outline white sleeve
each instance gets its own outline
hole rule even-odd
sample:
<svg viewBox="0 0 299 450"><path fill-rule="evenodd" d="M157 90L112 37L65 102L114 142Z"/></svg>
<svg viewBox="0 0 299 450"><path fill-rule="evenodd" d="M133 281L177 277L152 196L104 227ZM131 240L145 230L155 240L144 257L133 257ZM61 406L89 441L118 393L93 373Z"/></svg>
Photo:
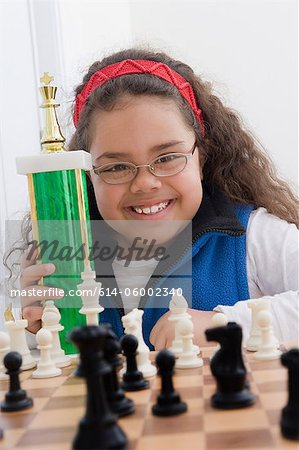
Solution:
<svg viewBox="0 0 299 450"><path fill-rule="evenodd" d="M298 347L299 339L299 332L298 257L298 245L299 233L297 227L268 213L265 208L259 208L251 214L247 228L247 240L246 244L247 254L247 273L250 298L259 298L264 297L270 299L274 331L280 342L292 343ZM239 323L243 328L244 339L248 338L251 324L251 313L245 301L241 301L232 306L219 305L213 310L225 313L229 320Z"/></svg>

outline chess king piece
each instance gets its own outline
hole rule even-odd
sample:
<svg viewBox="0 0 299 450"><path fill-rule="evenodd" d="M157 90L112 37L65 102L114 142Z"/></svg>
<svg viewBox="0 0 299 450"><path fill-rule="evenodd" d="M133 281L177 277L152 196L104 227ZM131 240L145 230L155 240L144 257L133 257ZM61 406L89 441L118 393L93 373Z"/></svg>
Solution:
<svg viewBox="0 0 299 450"><path fill-rule="evenodd" d="M158 396L156 404L153 405L152 410L152 414L159 416L170 416L177 415L183 413L188 409L186 403L181 401L180 396L175 390L173 384L173 380L175 361L175 357L170 351L166 350L161 350L158 354L156 358L156 362L158 369L158 374L161 378L161 391Z"/></svg>
<svg viewBox="0 0 299 450"><path fill-rule="evenodd" d="M213 357L210 365L211 371L217 382L217 388L216 392L211 399L211 403L213 407L223 409L229 409L240 408L250 406L255 402L255 396L249 391L249 384L246 378L246 369L242 357L242 330L240 326L233 322L229 322L226 326L208 329L205 332L207 340L219 342L221 347Z"/></svg>
<svg viewBox="0 0 299 450"><path fill-rule="evenodd" d="M66 292L73 291L75 295L65 297L61 303L57 304L61 315L61 325L65 328L59 331L61 345L66 354L76 353L77 349L67 338L68 332L76 326L85 325L86 318L78 313L82 305L81 297L77 293L77 286L81 280L79 275L86 267L93 270L93 262L89 258L89 252L91 239L90 222L86 180L86 171L92 170L91 155L84 150L64 151L64 138L61 132L56 112L59 105L56 100L57 87L52 85L53 78L46 73L41 79L40 93L43 101L41 107L44 112L44 125L41 142L41 153L17 158L17 173L27 175L33 235L33 248L39 248L39 261L43 263L53 262L56 268L55 272L44 279L44 285L55 288L61 288Z"/></svg>
<svg viewBox="0 0 299 450"><path fill-rule="evenodd" d="M287 367L288 371L288 401L287 405L283 408L280 423L281 431L283 436L289 439L294 440L299 440L299 349L292 349L285 353L281 355L281 362L283 366Z"/></svg>
<svg viewBox="0 0 299 450"><path fill-rule="evenodd" d="M87 326L83 327L78 327L72 330L69 337L75 344L78 348L80 355L80 362L75 374L79 377L85 378L87 386L87 391L86 412L84 416L80 421L79 428L73 442L73 450L127 450L128 446L127 437L119 426L116 421L116 416L111 413L107 400L104 384L104 377L111 373L111 366L104 360L103 350L107 336L107 331L105 327L97 326Z"/></svg>
<svg viewBox="0 0 299 450"><path fill-rule="evenodd" d="M133 335L137 338L138 342L137 355L137 362L138 370L142 372L144 377L150 377L156 375L157 371L156 367L151 363L150 358L150 351L148 347L145 343L142 332L142 317L145 311L135 308L130 312L122 318L123 325L125 329L125 333Z"/></svg>
<svg viewBox="0 0 299 450"><path fill-rule="evenodd" d="M98 325L99 321L98 315L105 309L99 304L99 295L102 283L95 281L96 275L95 271L92 271L90 267L86 267L84 271L81 275L83 282L77 286L79 291L81 292L82 304L83 302L82 308L79 310L80 314L84 314L86 317L86 325Z"/></svg>
<svg viewBox="0 0 299 450"><path fill-rule="evenodd" d="M51 352L50 350L51 357L57 367L65 367L71 365L71 361L70 357L66 355L64 351L61 347L59 337L59 331L62 331L64 327L60 323L61 316L58 309L52 300L45 301L45 305L42 318L43 328L49 330L52 334L53 338Z"/></svg>
<svg viewBox="0 0 299 450"><path fill-rule="evenodd" d="M15 412L27 409L33 406L33 402L31 398L28 397L25 390L21 389L19 377L20 372L21 372L20 368L22 364L22 357L20 353L12 351L6 354L3 361L10 379L9 390L5 395L5 400L1 404L1 411L6 412Z"/></svg>
<svg viewBox="0 0 299 450"><path fill-rule="evenodd" d="M183 345L181 336L178 330L178 324L181 319L190 318L191 320L191 315L187 313L188 304L184 296L178 294L176 289L169 304L169 309L171 313L168 319L171 323L172 321L174 325L175 336L172 342L171 346L168 350L175 354L177 358L182 351L182 347ZM200 353L199 347L193 344L192 345L193 350L196 354Z"/></svg>

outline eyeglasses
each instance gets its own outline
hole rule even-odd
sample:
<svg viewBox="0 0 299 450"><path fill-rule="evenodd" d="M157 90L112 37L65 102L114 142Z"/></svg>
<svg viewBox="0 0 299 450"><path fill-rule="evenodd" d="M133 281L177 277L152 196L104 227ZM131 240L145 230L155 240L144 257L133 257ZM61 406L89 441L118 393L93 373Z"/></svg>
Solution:
<svg viewBox="0 0 299 450"><path fill-rule="evenodd" d="M188 160L192 157L197 146L196 141L189 153L171 153L157 157L148 164L138 166L132 163L126 162L121 162L105 164L97 168L93 168L93 172L101 178L105 182L109 184L119 184L128 182L133 180L136 176L140 167L147 167L150 173L158 177L165 177L175 175L183 171L187 164Z"/></svg>

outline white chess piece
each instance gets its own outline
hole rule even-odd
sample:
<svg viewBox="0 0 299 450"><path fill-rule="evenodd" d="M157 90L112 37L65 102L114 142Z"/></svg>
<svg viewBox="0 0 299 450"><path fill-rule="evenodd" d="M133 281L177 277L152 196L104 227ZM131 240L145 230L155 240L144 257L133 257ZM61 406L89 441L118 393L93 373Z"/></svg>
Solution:
<svg viewBox="0 0 299 450"><path fill-rule="evenodd" d="M47 300L45 306L42 317L43 328L49 330L52 334L53 339L51 353L51 358L55 363L57 367L65 367L71 365L71 361L70 357L66 355L60 344L59 331L63 330L64 328L60 323L61 316L59 311L52 300Z"/></svg>
<svg viewBox="0 0 299 450"><path fill-rule="evenodd" d="M212 317L211 321L212 327L213 328L224 326L226 326L228 322L228 320L227 316L223 313L215 313ZM220 348L221 347L219 343L217 343L213 353L210 358L211 359Z"/></svg>
<svg viewBox="0 0 299 450"><path fill-rule="evenodd" d="M98 315L105 309L99 304L99 296L102 284L95 281L96 273L89 267L85 267L85 271L81 273L81 277L84 282L76 286L81 293L82 303L82 308L78 311L86 316L86 325L99 325L99 319Z"/></svg>
<svg viewBox="0 0 299 450"><path fill-rule="evenodd" d="M270 360L279 358L282 352L277 349L277 340L274 335L272 326L271 321L271 316L270 312L266 310L263 310L258 313L257 318L257 323L260 328L261 332L261 343L259 347L257 352L254 353L253 358L259 360Z"/></svg>
<svg viewBox="0 0 299 450"><path fill-rule="evenodd" d="M169 309L171 313L167 320L174 323L175 336L172 342L172 346L167 349L170 351L177 357L179 356L182 351L182 340L179 332L177 326L180 320L187 318L191 318L187 311L188 307L188 304L184 296L178 294L176 289L169 304ZM193 344L193 350L196 354L200 353L199 347Z"/></svg>
<svg viewBox="0 0 299 450"><path fill-rule="evenodd" d="M5 368L3 364L3 360L5 355L9 352L10 348L10 338L7 332L0 331L0 380L5 380L9 379L9 377L5 372Z"/></svg>
<svg viewBox="0 0 299 450"><path fill-rule="evenodd" d="M249 338L246 345L246 349L249 351L257 351L259 346L261 342L261 332L257 322L257 316L259 312L263 310L267 310L270 308L270 304L269 299L255 299L247 301L247 305L251 312L251 329Z"/></svg>
<svg viewBox="0 0 299 450"><path fill-rule="evenodd" d="M183 344L182 351L176 361L175 368L194 368L203 366L203 359L197 356L193 349L193 335L194 337L193 330L194 326L191 320L186 318L180 320L177 326L178 327L178 331L181 335Z"/></svg>
<svg viewBox="0 0 299 450"><path fill-rule="evenodd" d="M145 343L142 332L142 317L145 311L135 308L126 315L122 317L123 325L125 329L125 334L131 334L135 336L138 340L137 357L136 357L138 370L142 372L144 377L150 377L156 375L157 371L156 367L151 363L150 358L150 352L149 348Z"/></svg>
<svg viewBox="0 0 299 450"><path fill-rule="evenodd" d="M28 326L28 322L25 318L13 321L5 321L5 327L10 337L11 351L16 351L20 353L22 357L22 361L21 370L28 370L36 366L36 363L32 356L28 347L26 339L25 330Z"/></svg>
<svg viewBox="0 0 299 450"><path fill-rule="evenodd" d="M53 377L61 375L62 372L60 368L56 367L54 361L52 361L51 356L50 349L51 351L53 337L51 331L43 328L37 332L36 336L36 340L38 344L38 348L40 351L40 358L37 365L37 369L32 373L32 378L46 378Z"/></svg>

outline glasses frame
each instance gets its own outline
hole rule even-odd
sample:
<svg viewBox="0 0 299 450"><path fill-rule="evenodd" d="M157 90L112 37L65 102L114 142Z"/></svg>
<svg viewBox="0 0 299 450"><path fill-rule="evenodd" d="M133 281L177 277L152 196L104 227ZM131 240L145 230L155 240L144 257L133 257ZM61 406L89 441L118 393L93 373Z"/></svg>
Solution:
<svg viewBox="0 0 299 450"><path fill-rule="evenodd" d="M188 153L168 153L164 155L161 155L153 159L150 163L141 165L136 165L133 163L122 161L117 162L113 163L108 163L98 167L93 167L92 171L107 184L122 184L130 182L134 180L138 172L138 169L142 167L147 167L149 172L153 175L157 177L165 177L172 176L176 175L184 170L187 164L189 159L191 159L197 147L197 142L196 140L191 149ZM173 156L171 155L180 156L184 156L186 160L185 166L182 169L175 173L170 175L157 175L154 171L154 169L152 165L155 161L164 156ZM98 173L96 172L115 164L123 164L128 166L132 168L133 172L133 176L129 181L113 182L107 181L101 178L101 172Z"/></svg>

